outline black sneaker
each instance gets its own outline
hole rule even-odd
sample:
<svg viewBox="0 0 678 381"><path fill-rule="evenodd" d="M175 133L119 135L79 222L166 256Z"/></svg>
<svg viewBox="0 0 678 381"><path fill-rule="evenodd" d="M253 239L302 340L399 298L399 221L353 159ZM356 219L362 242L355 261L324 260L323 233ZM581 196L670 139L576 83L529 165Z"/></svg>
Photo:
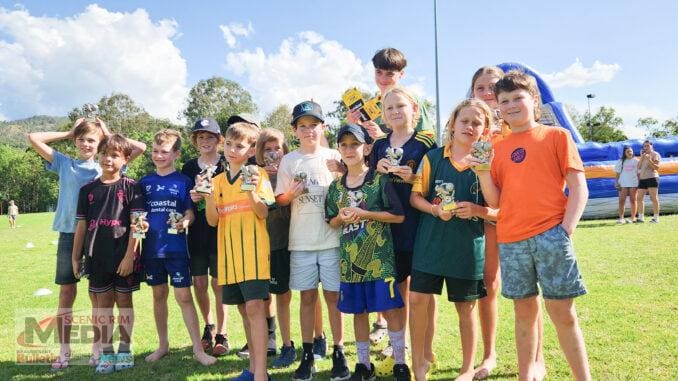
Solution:
<svg viewBox="0 0 678 381"><path fill-rule="evenodd" d="M350 373L343 351L335 349L332 355L332 361L333 365L331 370L331 374L330 381L339 381L348 380L350 377Z"/></svg>
<svg viewBox="0 0 678 381"><path fill-rule="evenodd" d="M213 334L215 330L215 325L211 324L207 324L204 328L203 334L201 339L201 343L204 351L208 352L212 349L213 345L214 334Z"/></svg>
<svg viewBox="0 0 678 381"><path fill-rule="evenodd" d="M376 378L374 371L374 365L370 364L371 368L369 370L363 363L357 363L354 371L350 379L352 381L374 381Z"/></svg>
<svg viewBox="0 0 678 381"><path fill-rule="evenodd" d="M243 359L248 359L249 357L249 349L247 344L246 344L237 352L237 356Z"/></svg>
<svg viewBox="0 0 678 381"><path fill-rule="evenodd" d="M395 364L393 367L393 372L394 380L399 381L411 381L411 375L409 367L405 364Z"/></svg>
<svg viewBox="0 0 678 381"><path fill-rule="evenodd" d="M292 380L297 381L310 381L313 379L313 375L316 371L314 364L314 357L312 352L304 352L299 366L295 371L292 376Z"/></svg>

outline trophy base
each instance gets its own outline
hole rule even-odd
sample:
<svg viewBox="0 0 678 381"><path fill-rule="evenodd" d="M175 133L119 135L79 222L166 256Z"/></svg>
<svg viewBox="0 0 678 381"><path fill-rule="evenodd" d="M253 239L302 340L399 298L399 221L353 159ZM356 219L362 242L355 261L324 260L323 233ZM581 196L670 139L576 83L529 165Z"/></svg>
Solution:
<svg viewBox="0 0 678 381"><path fill-rule="evenodd" d="M475 169L479 171L489 171L491 168L490 163L483 163L475 166Z"/></svg>
<svg viewBox="0 0 678 381"><path fill-rule="evenodd" d="M133 238L136 239L144 239L146 238L145 233L139 233L135 232L134 234L133 232Z"/></svg>
<svg viewBox="0 0 678 381"><path fill-rule="evenodd" d="M446 211L450 211L456 209L457 206L455 202L453 202L451 203L443 204L442 207L443 210Z"/></svg>
<svg viewBox="0 0 678 381"><path fill-rule="evenodd" d="M214 190L210 187L200 187L200 186L195 188L196 192L203 194L212 194L212 190Z"/></svg>
<svg viewBox="0 0 678 381"><path fill-rule="evenodd" d="M178 230L174 228L170 228L167 230L168 234L174 234L174 235L178 234Z"/></svg>
<svg viewBox="0 0 678 381"><path fill-rule="evenodd" d="M255 186L251 184L244 184L239 188L243 191L251 191L255 190Z"/></svg>

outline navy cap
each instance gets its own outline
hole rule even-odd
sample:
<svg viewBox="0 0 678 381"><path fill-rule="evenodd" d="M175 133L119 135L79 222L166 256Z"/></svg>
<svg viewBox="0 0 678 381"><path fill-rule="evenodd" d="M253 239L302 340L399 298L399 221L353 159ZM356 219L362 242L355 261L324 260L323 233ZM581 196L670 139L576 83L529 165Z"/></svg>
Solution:
<svg viewBox="0 0 678 381"><path fill-rule="evenodd" d="M196 121L192 130L192 133L204 131L219 135L221 135L221 131L219 126L215 119L208 118L203 118Z"/></svg>
<svg viewBox="0 0 678 381"><path fill-rule="evenodd" d="M256 127L260 128L260 124L258 119L252 115L247 113L242 113L238 114L235 114L228 118L227 123L227 127L230 126L235 123L242 122L243 122L255 125Z"/></svg>
<svg viewBox="0 0 678 381"><path fill-rule="evenodd" d="M301 117L310 116L314 117L320 121L320 122L324 123L324 119L321 107L320 105L312 101L305 101L295 106L292 113L292 119L291 123L293 127L296 123Z"/></svg>
<svg viewBox="0 0 678 381"><path fill-rule="evenodd" d="M370 144L374 141L369 135L365 128L359 125L355 124L348 124L341 127L337 134L337 143L339 143L342 137L347 134L352 134L358 141L362 143Z"/></svg>

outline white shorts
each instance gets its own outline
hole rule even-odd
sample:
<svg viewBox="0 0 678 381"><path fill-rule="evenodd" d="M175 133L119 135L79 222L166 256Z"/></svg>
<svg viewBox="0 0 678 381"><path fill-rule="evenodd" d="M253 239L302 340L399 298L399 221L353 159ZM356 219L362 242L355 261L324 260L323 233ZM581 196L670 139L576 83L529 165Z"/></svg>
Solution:
<svg viewBox="0 0 678 381"><path fill-rule="evenodd" d="M324 290L338 292L340 287L340 256L339 247L329 249L314 251L291 251L290 262L290 281L289 285L290 289L301 291L316 289L321 281Z"/></svg>

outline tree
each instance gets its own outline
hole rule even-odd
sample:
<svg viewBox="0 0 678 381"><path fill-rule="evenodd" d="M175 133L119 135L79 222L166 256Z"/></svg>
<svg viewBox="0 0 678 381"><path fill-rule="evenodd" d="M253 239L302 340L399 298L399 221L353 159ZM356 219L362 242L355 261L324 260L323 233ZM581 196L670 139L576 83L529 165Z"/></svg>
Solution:
<svg viewBox="0 0 678 381"><path fill-rule="evenodd" d="M298 140L291 127L291 110L289 106L283 104L278 106L266 116L265 120L262 123L262 127L267 128L274 128L283 132L287 144L290 150L296 149L299 145Z"/></svg>
<svg viewBox="0 0 678 381"><path fill-rule="evenodd" d="M11 199L15 200L23 212L31 212L44 211L56 204L58 193L58 184L56 176L50 172L45 171L42 159L32 150L23 150L0 143L0 186L1 202L5 202Z"/></svg>
<svg viewBox="0 0 678 381"><path fill-rule="evenodd" d="M250 94L245 90L236 82L219 77L213 77L206 80L201 80L190 90L188 98L188 104L186 108L183 112L183 116L187 119L187 125L191 125L195 120L205 117L211 117L216 119L220 126L224 129L227 121L230 116L241 113L252 113L256 112L256 106L253 102Z"/></svg>
<svg viewBox="0 0 678 381"><path fill-rule="evenodd" d="M590 117L590 121L585 115L575 121L580 134L585 137L589 137L589 141L604 143L629 139L620 129L624 122L622 118L616 115L614 108L602 106L595 114ZM593 131L593 135L591 138L591 126Z"/></svg>
<svg viewBox="0 0 678 381"><path fill-rule="evenodd" d="M655 118L649 117L644 118L640 118L636 125L639 128L647 130L650 137L659 138L678 135L678 117L668 119L661 123Z"/></svg>

